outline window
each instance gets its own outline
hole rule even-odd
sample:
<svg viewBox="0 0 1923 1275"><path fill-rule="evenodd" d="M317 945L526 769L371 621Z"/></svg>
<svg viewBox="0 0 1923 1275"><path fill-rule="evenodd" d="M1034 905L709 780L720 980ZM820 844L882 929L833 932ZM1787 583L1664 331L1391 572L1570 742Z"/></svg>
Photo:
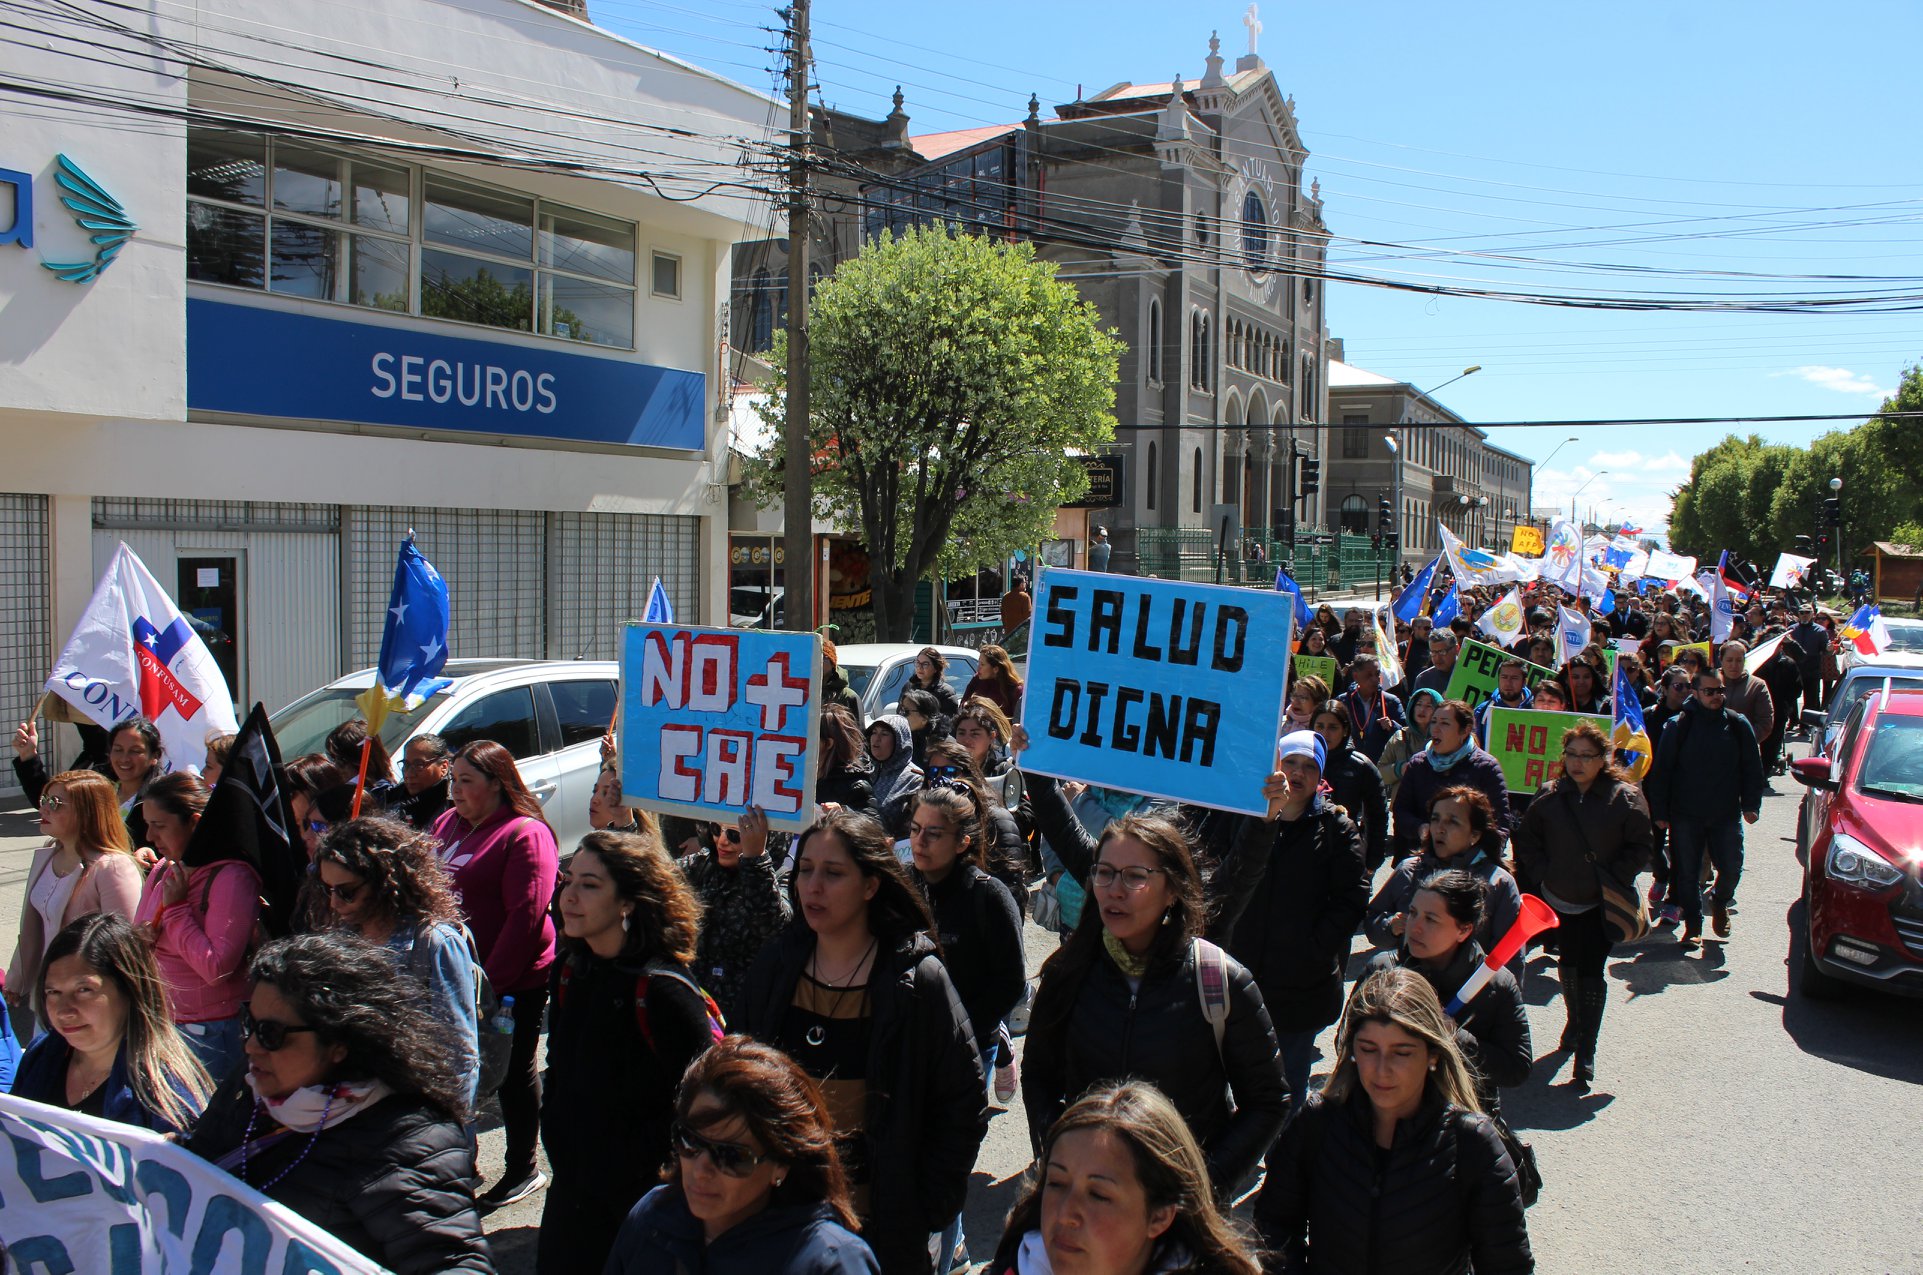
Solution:
<svg viewBox="0 0 1923 1275"><path fill-rule="evenodd" d="M1242 240L1244 254L1252 271L1261 271L1269 262L1271 236L1265 207L1260 194L1252 189L1245 196L1242 209Z"/></svg>
<svg viewBox="0 0 1923 1275"><path fill-rule="evenodd" d="M1147 464L1144 468L1145 502L1147 509L1154 510L1156 506L1156 487L1159 477L1157 461L1157 444L1152 441L1148 444L1147 455Z"/></svg>
<svg viewBox="0 0 1923 1275"><path fill-rule="evenodd" d="M1368 431L1367 427L1348 426L1343 429L1343 459L1366 459L1369 455L1369 446Z"/></svg>
<svg viewBox="0 0 1923 1275"><path fill-rule="evenodd" d="M1162 384L1162 315L1159 300L1150 299L1147 310L1146 338L1147 366L1146 378L1152 384Z"/></svg>
<svg viewBox="0 0 1923 1275"><path fill-rule="evenodd" d="M1339 516L1341 532L1352 534L1365 534L1367 530L1367 514L1366 503L1359 494L1351 494L1342 500Z"/></svg>
<svg viewBox="0 0 1923 1275"><path fill-rule="evenodd" d="M439 732L451 750L457 751L468 743L483 739L502 744L518 761L540 753L531 689L524 686L499 691L486 695L460 710Z"/></svg>
<svg viewBox="0 0 1923 1275"><path fill-rule="evenodd" d="M560 731L561 748L601 739L609 729L616 707L616 684L605 680L553 681L549 687Z"/></svg>
<svg viewBox="0 0 1923 1275"><path fill-rule="evenodd" d="M192 281L258 289L316 300L421 315L622 348L634 344L635 227L633 223L552 204L533 197L349 153L243 133L192 129L188 139L188 276Z"/></svg>
<svg viewBox="0 0 1923 1275"><path fill-rule="evenodd" d="M1192 511L1198 513L1202 511L1203 491L1203 458L1201 448L1194 449L1192 460Z"/></svg>
<svg viewBox="0 0 1923 1275"><path fill-rule="evenodd" d="M652 256L653 294L659 297L679 299L681 294L681 282L680 277L681 261L678 256L656 252Z"/></svg>

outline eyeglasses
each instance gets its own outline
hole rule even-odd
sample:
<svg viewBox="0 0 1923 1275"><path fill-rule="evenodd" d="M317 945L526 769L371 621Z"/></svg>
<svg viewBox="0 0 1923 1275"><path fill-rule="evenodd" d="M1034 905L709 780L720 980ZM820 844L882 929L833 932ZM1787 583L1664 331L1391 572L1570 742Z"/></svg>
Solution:
<svg viewBox="0 0 1923 1275"><path fill-rule="evenodd" d="M1600 760L1602 754L1598 752L1582 751L1571 751L1565 750L1562 755L1565 762L1570 761L1593 761Z"/></svg>
<svg viewBox="0 0 1923 1275"><path fill-rule="evenodd" d="M723 829L718 826L713 829L713 836L716 841L724 840L738 845L741 841L741 834L738 828Z"/></svg>
<svg viewBox="0 0 1923 1275"><path fill-rule="evenodd" d="M319 836L324 835L329 829L329 824L323 819L314 818L305 821L304 826L305 830Z"/></svg>
<svg viewBox="0 0 1923 1275"><path fill-rule="evenodd" d="M1121 868L1105 863L1097 863L1090 870L1089 877L1091 884L1098 888L1106 888L1120 880L1125 890L1132 893L1146 889L1153 875L1166 873L1166 869L1135 866Z"/></svg>
<svg viewBox="0 0 1923 1275"><path fill-rule="evenodd" d="M953 764L943 764L939 765L930 765L925 768L925 773L928 779L933 780L956 779L961 773L961 768Z"/></svg>
<svg viewBox="0 0 1923 1275"><path fill-rule="evenodd" d="M672 1136L678 1157L686 1162L705 1155L719 1172L730 1177L745 1178L758 1166L770 1157L752 1152L739 1144L715 1141L698 1135L684 1124L677 1123L673 1127Z"/></svg>
<svg viewBox="0 0 1923 1275"><path fill-rule="evenodd" d="M249 1009L243 1009L241 1020L242 1038L255 1040L261 1048L269 1052L277 1052L287 1045L289 1035L300 1032L316 1032L316 1027L290 1024L271 1019L265 1020L256 1019Z"/></svg>
<svg viewBox="0 0 1923 1275"><path fill-rule="evenodd" d="M402 762L401 767L403 771L424 771L445 763L450 759L446 754L438 757L422 760L409 759Z"/></svg>
<svg viewBox="0 0 1923 1275"><path fill-rule="evenodd" d="M329 886L322 882L321 887L323 895L344 903L351 903L368 884L364 881L355 883Z"/></svg>
<svg viewBox="0 0 1923 1275"><path fill-rule="evenodd" d="M50 811L59 810L68 804L65 798L54 795L43 795L37 803L40 809Z"/></svg>

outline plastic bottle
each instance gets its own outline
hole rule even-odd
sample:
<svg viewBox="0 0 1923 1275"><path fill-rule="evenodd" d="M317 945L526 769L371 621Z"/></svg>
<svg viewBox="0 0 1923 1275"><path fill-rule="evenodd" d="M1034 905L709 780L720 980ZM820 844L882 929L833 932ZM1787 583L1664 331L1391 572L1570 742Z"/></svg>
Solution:
<svg viewBox="0 0 1923 1275"><path fill-rule="evenodd" d="M489 1020L492 1030L504 1035L512 1035L515 1030L515 1022L513 1013L514 997L506 996L501 998L496 1014Z"/></svg>

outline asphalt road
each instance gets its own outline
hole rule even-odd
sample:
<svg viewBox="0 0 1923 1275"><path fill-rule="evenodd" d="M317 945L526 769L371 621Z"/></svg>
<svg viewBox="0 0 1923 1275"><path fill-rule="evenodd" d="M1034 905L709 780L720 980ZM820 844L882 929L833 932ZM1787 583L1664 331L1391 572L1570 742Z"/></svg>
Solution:
<svg viewBox="0 0 1923 1275"><path fill-rule="evenodd" d="M1800 1001L1788 994L1788 915L1801 885L1792 842L1797 796L1789 781L1780 779L1758 825L1748 829L1746 874L1730 939L1685 957L1668 930L1616 953L1609 966L1612 988L1593 1092L1581 1093L1569 1084L1569 1058L1551 1051L1563 1025L1552 965L1540 956L1531 963L1525 987L1540 1062L1529 1083L1504 1095L1507 1114L1538 1155L1546 1186L1528 1220L1541 1271L1637 1275L1650 1271L1923 1274L1923 1240L1912 1156L1923 1102L1923 1005L1859 992L1831 1005ZM989 1255L1029 1159L1025 1124L1019 1108L996 1113L976 1165L967 1229L978 1261ZM33 838L30 819L18 811L0 814L0 933L13 931ZM531 1272L541 1197L491 1217L489 1229L503 1273ZM503 1138L490 1111L482 1144L482 1172L499 1170ZM1038 967L1054 941L1029 928L1030 968ZM1328 1035L1318 1073L1328 1071Z"/></svg>

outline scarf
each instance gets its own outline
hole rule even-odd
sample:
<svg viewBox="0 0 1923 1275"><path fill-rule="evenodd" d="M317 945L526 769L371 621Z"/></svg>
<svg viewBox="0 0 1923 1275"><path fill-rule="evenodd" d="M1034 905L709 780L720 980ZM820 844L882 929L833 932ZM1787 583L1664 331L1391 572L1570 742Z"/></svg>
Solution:
<svg viewBox="0 0 1923 1275"><path fill-rule="evenodd" d="M250 1070L246 1080L266 1114L283 1128L300 1133L310 1133L336 1126L393 1093L387 1083L377 1080L304 1086L281 1098L268 1098L259 1094L254 1077Z"/></svg>
<svg viewBox="0 0 1923 1275"><path fill-rule="evenodd" d="M1139 979L1144 977L1150 959L1147 955L1137 956L1129 951L1112 933L1104 929L1103 940L1105 951L1121 971L1130 978Z"/></svg>
<svg viewBox="0 0 1923 1275"><path fill-rule="evenodd" d="M1432 741L1427 751L1429 756L1431 769L1439 773L1445 773L1473 750L1475 742L1473 737L1467 739L1455 752L1445 754L1438 752Z"/></svg>

